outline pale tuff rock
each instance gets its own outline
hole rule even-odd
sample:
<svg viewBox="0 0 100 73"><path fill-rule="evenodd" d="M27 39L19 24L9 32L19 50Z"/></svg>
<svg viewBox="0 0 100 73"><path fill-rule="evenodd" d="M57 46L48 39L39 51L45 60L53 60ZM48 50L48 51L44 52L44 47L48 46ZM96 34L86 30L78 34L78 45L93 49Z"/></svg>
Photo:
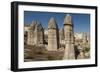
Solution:
<svg viewBox="0 0 100 73"><path fill-rule="evenodd" d="M64 40L64 29L62 27L59 31L59 38L60 40Z"/></svg>
<svg viewBox="0 0 100 73"><path fill-rule="evenodd" d="M65 40L64 33L64 29L62 27L59 31L59 35L60 47L66 47L64 46L65 44Z"/></svg>
<svg viewBox="0 0 100 73"><path fill-rule="evenodd" d="M68 24L72 25L72 19L70 15L71 14L67 14L64 19L64 24Z"/></svg>
<svg viewBox="0 0 100 73"><path fill-rule="evenodd" d="M33 45L34 43L33 39L34 40L33 38L35 37L31 34L34 34L32 30L28 30L28 34L27 38L28 36L27 43L29 45ZM31 29L31 28L30 27L30 29Z"/></svg>
<svg viewBox="0 0 100 73"><path fill-rule="evenodd" d="M51 18L50 19L48 23L48 29L51 28L49 29L54 29L52 28L57 29L58 29L58 27L55 19L53 17Z"/></svg>
<svg viewBox="0 0 100 73"><path fill-rule="evenodd" d="M65 42L65 50L64 59L75 59L74 46L74 42L73 44L74 40L73 42L74 39L73 32L72 28L73 29L71 16L69 14L65 16L64 23L64 28Z"/></svg>
<svg viewBox="0 0 100 73"><path fill-rule="evenodd" d="M37 58L39 59L43 58L44 59L45 57L46 55L46 59L48 59L49 56L50 59L51 59L50 57L52 56L54 60L58 59L59 57L60 61L62 59L82 59L86 58L84 53L84 49L86 48L90 48L90 36L86 36L88 35L84 33L84 36L83 33L75 33L75 36L74 34L72 18L70 14L67 14L64 19L64 27L62 27L59 31L58 26L55 19L53 17L51 18L50 19L48 23L48 29L45 29L45 31L40 22L36 21L32 21L32 22L28 27L27 25L24 29L25 33L24 31L24 41L25 45L30 46L34 46L36 47L35 51L36 50L40 51L45 49L46 51L45 53L47 54L45 55L42 55L36 56L36 60ZM90 52L87 52L86 56L89 58L90 56ZM78 54L76 53L77 51L78 53ZM44 47L41 47L42 46Z"/></svg>
<svg viewBox="0 0 100 73"><path fill-rule="evenodd" d="M34 21L33 21L28 32L28 39L27 43L30 45L38 45L43 44L44 40L44 30L40 22Z"/></svg>
<svg viewBox="0 0 100 73"><path fill-rule="evenodd" d="M83 35L83 44L87 43L87 36L85 32Z"/></svg>
<svg viewBox="0 0 100 73"><path fill-rule="evenodd" d="M37 22L37 24L34 32L35 38L34 36L35 42L34 40L35 44L39 45L43 45L44 41L44 30L40 22Z"/></svg>
<svg viewBox="0 0 100 73"><path fill-rule="evenodd" d="M28 33L27 39L28 37L27 42L27 44L30 45L34 45L34 34L35 26L36 24L34 20L29 28ZM34 23L33 24L33 22L34 22Z"/></svg>
<svg viewBox="0 0 100 73"><path fill-rule="evenodd" d="M31 25L30 23L29 31L32 30L30 31L34 31L36 27L37 23L37 21L32 21Z"/></svg>
<svg viewBox="0 0 100 73"><path fill-rule="evenodd" d="M24 44L27 44L28 36L29 25L28 25L24 27Z"/></svg>
<svg viewBox="0 0 100 73"><path fill-rule="evenodd" d="M75 45L76 45L79 52L77 59L79 59L90 58L90 53L89 51L90 47L90 43L89 45L90 41L89 42L87 36L88 38L88 34L86 33L75 33Z"/></svg>
<svg viewBox="0 0 100 73"><path fill-rule="evenodd" d="M83 49L81 45L79 43L78 48L79 52L80 52L77 58L80 59L84 59L85 58L85 54Z"/></svg>
<svg viewBox="0 0 100 73"><path fill-rule="evenodd" d="M54 18L51 18L48 23L48 50L51 51L57 51L57 50L59 47L59 37L58 32L59 34L58 29L58 27L56 22Z"/></svg>

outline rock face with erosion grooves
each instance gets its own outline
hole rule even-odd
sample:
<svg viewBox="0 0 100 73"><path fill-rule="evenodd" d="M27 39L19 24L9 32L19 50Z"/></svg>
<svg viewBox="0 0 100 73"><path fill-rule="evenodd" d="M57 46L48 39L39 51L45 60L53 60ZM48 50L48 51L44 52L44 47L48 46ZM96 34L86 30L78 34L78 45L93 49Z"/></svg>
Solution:
<svg viewBox="0 0 100 73"><path fill-rule="evenodd" d="M44 30L40 22L34 21L33 21L31 25L29 30L28 31L28 37L27 44L30 45L38 45L42 44L43 46L44 40Z"/></svg>
<svg viewBox="0 0 100 73"><path fill-rule="evenodd" d="M74 39L73 28L72 19L70 15L68 14L67 14L64 19L64 28L65 42L65 50L64 57L62 58L67 59L75 59L74 48Z"/></svg>
<svg viewBox="0 0 100 73"><path fill-rule="evenodd" d="M54 18L52 18L49 20L48 27L48 51L57 51L57 50L59 47L59 36L58 33L59 35L58 28L57 24Z"/></svg>

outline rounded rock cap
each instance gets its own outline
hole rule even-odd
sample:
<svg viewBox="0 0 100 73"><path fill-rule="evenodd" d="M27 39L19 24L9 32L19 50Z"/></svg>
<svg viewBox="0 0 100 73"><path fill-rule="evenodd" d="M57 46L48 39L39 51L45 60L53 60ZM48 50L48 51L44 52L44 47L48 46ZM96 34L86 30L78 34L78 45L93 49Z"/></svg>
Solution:
<svg viewBox="0 0 100 73"><path fill-rule="evenodd" d="M64 19L64 24L67 24L72 25L72 18L70 14L66 14L65 18Z"/></svg>

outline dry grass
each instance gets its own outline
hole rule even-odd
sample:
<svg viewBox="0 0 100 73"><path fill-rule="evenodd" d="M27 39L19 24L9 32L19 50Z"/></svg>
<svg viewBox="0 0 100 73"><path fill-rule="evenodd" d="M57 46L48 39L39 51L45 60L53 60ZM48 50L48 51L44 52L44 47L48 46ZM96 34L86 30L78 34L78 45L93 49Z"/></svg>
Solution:
<svg viewBox="0 0 100 73"><path fill-rule="evenodd" d="M39 46L33 45L35 46L29 45L25 45L24 49L25 47L24 52L24 61L41 61L54 60L62 60L64 52L64 50L61 50L61 49L57 51L47 51L45 47L43 46Z"/></svg>

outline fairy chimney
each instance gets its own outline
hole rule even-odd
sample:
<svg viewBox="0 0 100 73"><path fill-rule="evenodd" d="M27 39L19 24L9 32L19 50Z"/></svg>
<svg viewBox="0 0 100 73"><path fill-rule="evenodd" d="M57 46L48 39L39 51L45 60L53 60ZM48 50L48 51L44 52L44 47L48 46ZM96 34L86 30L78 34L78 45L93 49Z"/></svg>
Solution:
<svg viewBox="0 0 100 73"><path fill-rule="evenodd" d="M56 51L59 47L59 36L58 27L56 22L54 18L53 17L51 18L50 19L48 23L48 50L51 51Z"/></svg>
<svg viewBox="0 0 100 73"><path fill-rule="evenodd" d="M67 14L64 19L64 29L65 43L65 48L64 59L75 59L74 46L74 39L73 28L72 19L70 15L68 14Z"/></svg>
<svg viewBox="0 0 100 73"><path fill-rule="evenodd" d="M35 21L34 20L30 26L28 33L28 39L27 43L30 45L39 45L44 43L44 30L40 22Z"/></svg>

